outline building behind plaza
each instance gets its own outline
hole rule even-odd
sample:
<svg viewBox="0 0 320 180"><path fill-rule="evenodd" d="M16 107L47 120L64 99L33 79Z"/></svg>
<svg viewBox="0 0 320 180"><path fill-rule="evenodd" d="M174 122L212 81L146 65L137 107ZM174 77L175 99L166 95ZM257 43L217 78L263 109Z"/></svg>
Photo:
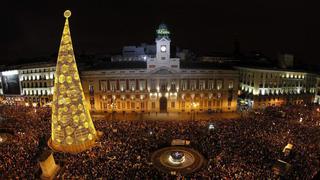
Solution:
<svg viewBox="0 0 320 180"><path fill-rule="evenodd" d="M139 46L124 46L121 55L112 56L109 61L95 60L88 64L80 65L80 74L83 88L87 103L91 111L112 112L189 112L193 111L202 112L235 112L239 106L244 104L252 108L264 108L268 106L279 106L287 104L320 103L320 79L319 74L311 73L306 71L293 68L293 56L289 54L283 54L279 56L278 67L244 65L243 58L236 56L208 56L195 58L189 50L176 51L173 56L171 44L170 32L165 24L161 24L157 30L155 44L143 44ZM0 75L0 95L3 103L39 106L49 106L52 99L55 63L35 63L8 67L2 67Z"/></svg>

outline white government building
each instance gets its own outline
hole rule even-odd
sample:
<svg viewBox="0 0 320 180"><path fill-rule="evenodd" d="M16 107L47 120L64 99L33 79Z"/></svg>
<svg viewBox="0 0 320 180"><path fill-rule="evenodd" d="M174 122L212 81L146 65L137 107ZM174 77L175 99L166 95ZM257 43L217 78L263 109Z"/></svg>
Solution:
<svg viewBox="0 0 320 180"><path fill-rule="evenodd" d="M214 111L221 112L229 112L237 110L239 94L251 108L263 108L269 106L279 106L289 103L320 103L320 79L319 75L305 72L282 69L272 69L235 66L223 67L214 65L208 66L197 66L197 63L187 66L182 63L179 58L171 58L170 47L170 33L165 24L161 24L157 30L157 36L155 40L156 45L143 45L151 52L145 53L142 48L138 51L144 52L143 56L135 54L124 56L115 56L112 61L119 62L139 61L139 64L131 67L129 62L127 66L116 66L108 67L107 65L80 70L81 79L87 103L91 111L112 112L189 112L193 111L202 112ZM55 64L44 64L38 63L8 68L0 72L0 95L2 103L29 105L33 104L38 106L49 105L52 99ZM125 49L129 51L137 48L131 47Z"/></svg>

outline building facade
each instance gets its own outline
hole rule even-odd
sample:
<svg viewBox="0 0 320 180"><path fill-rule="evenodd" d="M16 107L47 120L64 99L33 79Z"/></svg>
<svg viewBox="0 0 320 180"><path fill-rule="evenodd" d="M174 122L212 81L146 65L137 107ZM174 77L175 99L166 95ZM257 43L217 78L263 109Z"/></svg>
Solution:
<svg viewBox="0 0 320 180"><path fill-rule="evenodd" d="M3 99L6 103L11 104L22 104L38 106L42 106L47 104L51 102L52 100L53 86L53 82L55 70L55 65L46 63L44 64L33 64L23 65L20 67L14 67L13 69L7 70L1 72L1 85L0 94L2 94Z"/></svg>
<svg viewBox="0 0 320 180"><path fill-rule="evenodd" d="M80 77L87 105L91 111L104 112L190 112L194 111L201 112L215 111L220 112L229 112L236 111L239 103L238 95L252 108L256 109L271 106L280 106L286 104L316 103L320 104L320 76L302 71L297 71L282 69L269 69L258 67L251 68L247 67L221 67L217 65L212 67L200 66L184 66L180 58L172 58L170 48L171 41L170 32L165 25L161 24L157 30L157 36L155 40L155 45L143 45L139 47L124 47L122 56L111 61L116 64L122 61L125 66L118 67L96 66L91 69L85 68L80 68ZM52 99L55 68L56 64L46 63L38 63L5 69L0 72L0 99L3 103L33 105L41 106L50 105ZM230 61L234 62L233 58L226 59L222 58L207 58L203 62L209 62L214 64L224 64L220 62ZM289 59L287 64L291 65L292 56L283 59ZM128 59L136 56L138 59Z"/></svg>
<svg viewBox="0 0 320 180"><path fill-rule="evenodd" d="M180 68L180 58L170 58L170 33L165 25L162 23L157 31L156 46L156 56L147 59L146 68L130 69L130 66L126 69L98 70L86 71L81 74L81 79L84 87L84 93L92 111L119 112L177 112L206 111L220 111L224 112L236 110L238 79L238 72L234 69L186 69Z"/></svg>
<svg viewBox="0 0 320 180"><path fill-rule="evenodd" d="M286 104L296 104L309 103L313 102L314 97L316 90L316 75L310 73L295 71L257 68L237 67L239 71L239 78L240 88L241 92L248 101L248 104L254 108L263 108L269 106L280 106Z"/></svg>
<svg viewBox="0 0 320 180"><path fill-rule="evenodd" d="M102 71L87 71L82 73L81 77L84 89L84 93L92 111L121 112L177 112L206 111L222 111L224 112L236 110L237 97L238 77L237 71L231 70L212 70L182 69L178 72L168 68L161 68L154 71L148 71L145 69L131 69Z"/></svg>
<svg viewBox="0 0 320 180"><path fill-rule="evenodd" d="M149 58L154 57L156 53L156 49L155 45L151 45L143 43L142 42L141 46L124 46L122 50L122 55L120 55L112 56L111 59L112 62L127 61L146 61L148 57Z"/></svg>
<svg viewBox="0 0 320 180"><path fill-rule="evenodd" d="M315 98L314 102L320 104L320 74L317 78L317 79L316 83L317 81L316 86Z"/></svg>

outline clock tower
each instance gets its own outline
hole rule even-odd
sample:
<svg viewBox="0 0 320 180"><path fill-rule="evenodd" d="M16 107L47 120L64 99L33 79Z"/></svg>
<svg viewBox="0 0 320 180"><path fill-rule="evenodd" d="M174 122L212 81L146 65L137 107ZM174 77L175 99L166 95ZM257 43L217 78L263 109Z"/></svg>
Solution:
<svg viewBox="0 0 320 180"><path fill-rule="evenodd" d="M148 71L155 71L163 69L167 69L168 70L177 72L180 68L180 59L178 58L171 58L170 55L170 45L171 41L169 36L170 32L165 24L160 24L158 29L156 30L156 34L157 36L155 42L156 40L156 56L148 59L147 62L147 67Z"/></svg>
<svg viewBox="0 0 320 180"><path fill-rule="evenodd" d="M165 62L170 60L170 43L171 41L169 37L170 33L166 25L162 23L162 24L159 25L159 27L156 32L157 33L156 44L156 59L159 61Z"/></svg>

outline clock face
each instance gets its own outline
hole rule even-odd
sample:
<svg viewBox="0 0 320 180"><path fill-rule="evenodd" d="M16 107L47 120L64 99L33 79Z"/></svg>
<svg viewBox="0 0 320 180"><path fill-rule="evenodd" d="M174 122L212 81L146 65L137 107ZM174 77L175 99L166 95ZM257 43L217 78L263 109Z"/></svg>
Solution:
<svg viewBox="0 0 320 180"><path fill-rule="evenodd" d="M160 48L161 52L165 52L166 50L166 46L164 45L163 44Z"/></svg>

